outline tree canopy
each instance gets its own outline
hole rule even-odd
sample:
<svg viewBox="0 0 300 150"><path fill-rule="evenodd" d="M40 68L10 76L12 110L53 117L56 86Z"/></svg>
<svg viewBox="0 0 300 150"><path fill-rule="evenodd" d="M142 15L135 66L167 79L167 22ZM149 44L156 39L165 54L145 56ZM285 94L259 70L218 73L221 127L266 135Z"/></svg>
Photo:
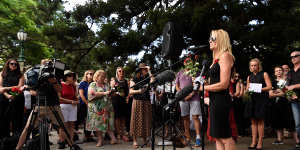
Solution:
<svg viewBox="0 0 300 150"><path fill-rule="evenodd" d="M227 30L230 36L234 55L236 59L236 68L244 76L249 73L248 64L250 59L256 57L262 60L266 71L273 72L272 67L278 65L289 62L288 54L292 51L300 49L300 2L295 0L286 1L282 0L171 0L110 0L106 2L99 0L90 0L84 5L78 5L71 11L65 11L62 7L62 1L58 0L26 0L22 1L12 0L1 0L0 5L0 28L2 57L7 56L16 56L17 45L16 33L22 26L31 38L25 43L26 53L26 59L33 63L37 59L44 57L54 57L59 58L65 62L75 71L81 71L90 68L104 68L109 70L113 66L127 64L129 56L145 51L143 60L158 68L162 65L166 64L160 53L162 46L162 32L164 25L170 20L178 27L176 31L184 39L182 43L176 43L180 48L185 49L190 46L206 44L211 30L221 28Z"/></svg>

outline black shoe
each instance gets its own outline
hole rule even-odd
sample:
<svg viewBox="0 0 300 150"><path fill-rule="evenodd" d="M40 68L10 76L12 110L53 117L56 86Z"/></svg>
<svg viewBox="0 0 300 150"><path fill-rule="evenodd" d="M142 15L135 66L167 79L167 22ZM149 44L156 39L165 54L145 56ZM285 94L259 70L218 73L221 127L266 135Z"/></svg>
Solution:
<svg viewBox="0 0 300 150"><path fill-rule="evenodd" d="M65 149L66 147L64 142L59 142L58 145L58 149Z"/></svg>
<svg viewBox="0 0 300 150"><path fill-rule="evenodd" d="M79 140L79 138L78 134L74 134L73 139L73 141L75 141Z"/></svg>
<svg viewBox="0 0 300 150"><path fill-rule="evenodd" d="M249 146L248 149L256 149L257 144L253 147Z"/></svg>
<svg viewBox="0 0 300 150"><path fill-rule="evenodd" d="M298 149L300 149L300 143L296 143L296 144L295 148Z"/></svg>

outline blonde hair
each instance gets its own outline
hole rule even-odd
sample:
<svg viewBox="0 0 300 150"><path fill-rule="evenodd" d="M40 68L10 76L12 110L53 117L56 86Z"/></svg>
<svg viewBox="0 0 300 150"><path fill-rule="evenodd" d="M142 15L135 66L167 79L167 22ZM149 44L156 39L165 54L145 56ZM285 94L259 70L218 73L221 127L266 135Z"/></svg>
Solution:
<svg viewBox="0 0 300 150"><path fill-rule="evenodd" d="M94 73L94 70L87 70L86 72L85 70L84 76L83 76L81 81L85 81L88 82L87 76L89 72L90 74L90 72Z"/></svg>
<svg viewBox="0 0 300 150"><path fill-rule="evenodd" d="M263 70L261 61L257 58L254 58L250 60L249 63L249 68L250 72L254 72L251 70L250 63L253 62L257 62L259 68L259 72L261 72Z"/></svg>
<svg viewBox="0 0 300 150"><path fill-rule="evenodd" d="M235 59L232 53L232 47L230 41L229 35L228 35L227 31L226 31L222 29L217 29L219 30L212 30L211 32L211 36L214 35L216 39L217 47L217 49L220 53L221 54L225 52L228 52L231 56L232 54L233 60ZM215 57L215 55L212 56ZM219 54L218 58L220 56ZM218 59L216 58L215 58L213 59Z"/></svg>
<svg viewBox="0 0 300 150"><path fill-rule="evenodd" d="M118 78L119 74L118 76L118 70L123 70L124 71L122 67L117 67L116 72L115 79L119 80L119 76Z"/></svg>
<svg viewBox="0 0 300 150"><path fill-rule="evenodd" d="M106 72L103 70L97 70L94 74L93 79L96 83L98 81L98 77L101 75L105 75L106 77Z"/></svg>

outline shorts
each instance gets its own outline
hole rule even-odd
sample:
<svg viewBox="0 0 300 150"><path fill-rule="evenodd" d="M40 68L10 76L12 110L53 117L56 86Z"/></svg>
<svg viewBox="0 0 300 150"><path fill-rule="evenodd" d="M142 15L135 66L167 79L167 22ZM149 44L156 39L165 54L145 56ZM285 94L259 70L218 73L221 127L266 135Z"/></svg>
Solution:
<svg viewBox="0 0 300 150"><path fill-rule="evenodd" d="M37 118L41 118L40 119L46 117L51 121L51 123L57 126L60 126L55 116L49 106L45 107L47 106L41 106L39 107L35 107L35 109L31 112L26 125L28 127L30 123L30 121L32 117L33 112L37 112L39 113L39 117ZM60 117L60 119L61 119L63 123L64 121L64 120L60 106L52 106L56 112L57 112ZM39 119L37 119L36 118L34 125L35 128L38 127L39 123Z"/></svg>
<svg viewBox="0 0 300 150"><path fill-rule="evenodd" d="M200 101L181 101L179 102L181 111L181 116L183 117L187 116L191 114L192 115L201 115Z"/></svg>
<svg viewBox="0 0 300 150"><path fill-rule="evenodd" d="M72 122L77 121L77 105L67 104L60 104L61 109L64 119L65 122Z"/></svg>

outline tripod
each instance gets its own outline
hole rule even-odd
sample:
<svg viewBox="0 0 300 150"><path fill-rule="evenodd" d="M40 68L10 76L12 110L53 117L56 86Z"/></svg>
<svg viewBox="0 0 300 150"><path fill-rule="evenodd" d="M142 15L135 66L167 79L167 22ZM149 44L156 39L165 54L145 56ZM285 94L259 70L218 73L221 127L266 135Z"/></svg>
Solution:
<svg viewBox="0 0 300 150"><path fill-rule="evenodd" d="M177 135L179 135L185 140L183 141L187 141L184 135L176 125L176 115L178 103L174 103L176 104L171 105L163 110L163 119L165 123L163 124L161 128L163 128L162 145L163 146L162 149L164 150L164 139L165 127L166 125L170 128L171 132L171 139L173 147L173 150L176 150L176 139ZM169 110L170 115L168 120L166 122L165 120L166 116L166 112ZM191 150L193 150L193 146L192 148L190 141L188 144Z"/></svg>
<svg viewBox="0 0 300 150"><path fill-rule="evenodd" d="M70 134L68 132L64 125L64 124L60 116L55 107L56 106L47 106L47 101L46 96L37 96L37 104L38 104L32 111L32 113L31 118L30 118L28 127L25 127L25 128L21 136L21 137L26 138L33 130L36 122L39 117L41 119L39 123L40 139L40 144L39 149L42 150L50 150L49 144L48 127L49 119L45 116L48 116L47 112L48 108L53 114L56 120L59 125L64 131L67 137L67 140L71 150L81 150L81 148L77 145L72 143ZM45 103L44 106L40 106L40 99L43 99ZM46 111L46 114L41 115L41 107L45 109L43 110Z"/></svg>

